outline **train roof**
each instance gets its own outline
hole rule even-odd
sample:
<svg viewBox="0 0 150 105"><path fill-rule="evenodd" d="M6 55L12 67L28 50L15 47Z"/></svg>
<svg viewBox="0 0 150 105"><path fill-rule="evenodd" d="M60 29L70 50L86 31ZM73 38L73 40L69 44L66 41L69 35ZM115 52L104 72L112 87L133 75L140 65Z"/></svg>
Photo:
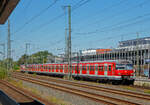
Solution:
<svg viewBox="0 0 150 105"><path fill-rule="evenodd" d="M114 62L118 64L132 64L132 61L126 60L105 60L101 61L103 60L100 60L96 61L90 61L76 62L72 62L72 64L77 63L91 63L104 62ZM68 64L68 62L63 62L65 63L51 63L37 64L27 64L30 65L39 65L52 64Z"/></svg>

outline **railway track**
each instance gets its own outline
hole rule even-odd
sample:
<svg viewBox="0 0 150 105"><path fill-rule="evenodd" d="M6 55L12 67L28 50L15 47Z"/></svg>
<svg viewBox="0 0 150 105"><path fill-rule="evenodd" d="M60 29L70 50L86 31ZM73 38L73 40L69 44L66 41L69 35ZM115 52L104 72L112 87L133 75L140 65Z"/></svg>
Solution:
<svg viewBox="0 0 150 105"><path fill-rule="evenodd" d="M110 88L108 88L100 86L96 86L83 83L80 83L69 81L59 79L51 78L47 77L37 76L36 77L31 75L26 75L26 76L40 79L49 81L56 82L62 84L68 84L69 85L81 87L95 90L99 91L110 92L111 93L118 94L130 97L134 97L135 99L135 97L141 99L150 101L150 95L146 94L139 93L130 91L121 90Z"/></svg>
<svg viewBox="0 0 150 105"><path fill-rule="evenodd" d="M86 88L95 90L100 91L108 92L116 94L124 95L130 97L134 97L135 99L135 97L140 99L149 100L150 102L150 95L146 94L142 94L135 92L128 91L122 90L120 90L109 88L104 87L100 86L96 86L83 83L79 83L70 81L67 81L59 79L52 78L42 77L36 76L36 78L49 81L56 82L61 84L65 84L75 86ZM35 76L29 75L25 75L28 76L35 78Z"/></svg>
<svg viewBox="0 0 150 105"><path fill-rule="evenodd" d="M84 91L86 90L81 90L76 88L72 88L70 87L64 86L57 84L55 84L57 83L61 83L57 81L54 82L57 82L55 83L54 83L49 82L44 80L44 79L42 80L41 78L37 78L33 77L25 76L18 74L13 74L13 77L19 79L30 82L44 86L51 88L57 89L58 90L63 91L74 94L85 97L98 102L107 104L116 105L121 105L119 104L128 105L141 105L136 102L128 101L123 99L117 98L116 98L109 96L98 94L92 92ZM66 83L66 84L68 83L70 85L74 85L70 83L72 82L65 81L67 82L62 82L61 80L62 84ZM75 87L75 85L77 86L81 86L78 84L74 84ZM83 88L88 88L89 86L84 85L87 86ZM91 89L95 89L97 88L92 87L94 88L89 88ZM109 90L108 92L111 94L111 93ZM98 90L98 88L96 89Z"/></svg>
<svg viewBox="0 0 150 105"><path fill-rule="evenodd" d="M10 97L14 100L20 105L45 105L43 104L48 105L55 105L45 100L34 95L28 91L25 90L17 87L6 81L2 80L0 80L0 89L4 92Z"/></svg>

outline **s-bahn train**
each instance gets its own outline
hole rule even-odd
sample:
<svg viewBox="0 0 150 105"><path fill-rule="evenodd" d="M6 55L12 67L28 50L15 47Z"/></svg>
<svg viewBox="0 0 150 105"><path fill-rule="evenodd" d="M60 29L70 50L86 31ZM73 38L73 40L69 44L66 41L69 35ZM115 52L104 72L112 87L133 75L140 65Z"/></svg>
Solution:
<svg viewBox="0 0 150 105"><path fill-rule="evenodd" d="M89 62L91 61L86 62L72 63L71 70L72 71L71 73L73 78L88 79L103 81L108 81L114 83L123 83L125 82L129 84L133 84L135 79L133 65L130 63L126 61L121 61L113 60L111 61L103 61ZM35 64L21 65L21 72L38 73L47 74L55 76L63 76L61 77L68 75L69 71L69 67L67 63L52 63L50 64Z"/></svg>

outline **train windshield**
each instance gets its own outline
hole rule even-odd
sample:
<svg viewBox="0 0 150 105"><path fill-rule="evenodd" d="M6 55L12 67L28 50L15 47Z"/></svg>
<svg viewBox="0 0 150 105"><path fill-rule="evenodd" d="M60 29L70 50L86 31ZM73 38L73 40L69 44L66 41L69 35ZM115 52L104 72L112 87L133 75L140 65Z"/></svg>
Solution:
<svg viewBox="0 0 150 105"><path fill-rule="evenodd" d="M133 65L131 64L116 64L116 70L132 70L133 69Z"/></svg>
<svg viewBox="0 0 150 105"><path fill-rule="evenodd" d="M126 70L133 70L133 64L126 64Z"/></svg>

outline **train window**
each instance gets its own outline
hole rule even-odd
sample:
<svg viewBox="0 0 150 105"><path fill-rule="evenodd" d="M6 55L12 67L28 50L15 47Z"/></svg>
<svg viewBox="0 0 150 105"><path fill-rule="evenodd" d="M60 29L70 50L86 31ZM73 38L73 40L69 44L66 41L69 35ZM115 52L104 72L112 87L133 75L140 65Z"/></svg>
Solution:
<svg viewBox="0 0 150 105"><path fill-rule="evenodd" d="M131 64L126 64L126 70L133 70L133 65Z"/></svg>
<svg viewBox="0 0 150 105"><path fill-rule="evenodd" d="M45 65L45 69L47 69L47 65Z"/></svg>
<svg viewBox="0 0 150 105"><path fill-rule="evenodd" d="M77 68L77 66L74 66L74 72Z"/></svg>
<svg viewBox="0 0 150 105"><path fill-rule="evenodd" d="M48 69L48 66L46 64L45 69Z"/></svg>
<svg viewBox="0 0 150 105"><path fill-rule="evenodd" d="M77 66L72 66L72 70L75 71L75 67Z"/></svg>
<svg viewBox="0 0 150 105"><path fill-rule="evenodd" d="M58 71L60 68L59 64L57 67Z"/></svg>
<svg viewBox="0 0 150 105"><path fill-rule="evenodd" d="M105 71L107 71L107 66L105 66Z"/></svg>
<svg viewBox="0 0 150 105"><path fill-rule="evenodd" d="M46 66L44 66L44 69L46 69Z"/></svg>
<svg viewBox="0 0 150 105"><path fill-rule="evenodd" d="M117 64L116 66L116 70L124 70L125 69L125 65L123 64Z"/></svg>
<svg viewBox="0 0 150 105"><path fill-rule="evenodd" d="M82 66L82 70L86 70L86 66Z"/></svg>
<svg viewBox="0 0 150 105"><path fill-rule="evenodd" d="M111 71L111 65L109 65L109 71Z"/></svg>
<svg viewBox="0 0 150 105"><path fill-rule="evenodd" d="M101 64L98 68L99 71L103 71L103 66Z"/></svg>
<svg viewBox="0 0 150 105"><path fill-rule="evenodd" d="M72 70L74 70L74 65L72 65Z"/></svg>
<svg viewBox="0 0 150 105"><path fill-rule="evenodd" d="M90 71L94 71L94 66L90 66Z"/></svg>
<svg viewBox="0 0 150 105"><path fill-rule="evenodd" d="M53 70L53 65L51 65L51 69Z"/></svg>
<svg viewBox="0 0 150 105"><path fill-rule="evenodd" d="M89 64L87 64L87 71L89 71Z"/></svg>
<svg viewBox="0 0 150 105"><path fill-rule="evenodd" d="M60 70L64 69L62 68L64 67L60 65Z"/></svg>
<svg viewBox="0 0 150 105"><path fill-rule="evenodd" d="M65 70L67 70L67 65L65 65Z"/></svg>
<svg viewBox="0 0 150 105"><path fill-rule="evenodd" d="M47 67L48 71L50 68L50 66L48 64Z"/></svg>
<svg viewBox="0 0 150 105"><path fill-rule="evenodd" d="M52 68L52 66L50 64L49 67L50 71Z"/></svg>
<svg viewBox="0 0 150 105"><path fill-rule="evenodd" d="M55 67L54 65L56 71L57 67L55 64Z"/></svg>
<svg viewBox="0 0 150 105"><path fill-rule="evenodd" d="M75 66L74 70L77 70L77 66Z"/></svg>
<svg viewBox="0 0 150 105"><path fill-rule="evenodd" d="M115 68L115 64L113 64L113 70L117 69Z"/></svg>
<svg viewBox="0 0 150 105"><path fill-rule="evenodd" d="M98 71L98 64L95 64L95 71Z"/></svg>

